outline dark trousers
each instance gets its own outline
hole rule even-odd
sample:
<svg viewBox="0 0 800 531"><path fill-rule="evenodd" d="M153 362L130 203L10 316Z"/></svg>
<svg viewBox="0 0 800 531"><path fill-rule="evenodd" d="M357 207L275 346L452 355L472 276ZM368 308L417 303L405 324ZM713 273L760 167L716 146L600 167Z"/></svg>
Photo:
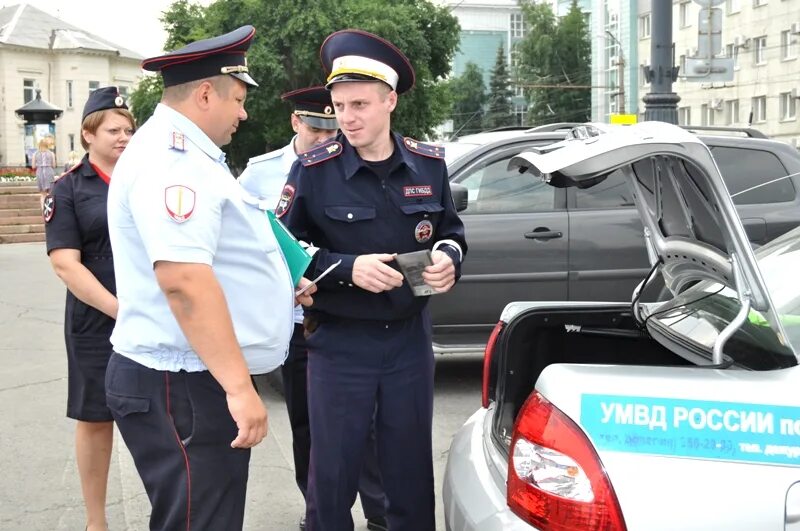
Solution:
<svg viewBox="0 0 800 531"><path fill-rule="evenodd" d="M225 392L209 372L172 372L151 370L114 352L110 358L106 374L106 399L125 443L132 455L152 506L150 530L242 530L243 523L250 450L229 447L237 434L237 427L228 410Z"/></svg>
<svg viewBox="0 0 800 531"><path fill-rule="evenodd" d="M309 414L312 438L306 527L312 531L349 531L354 528L350 508L355 498L361 466L371 424L374 418L380 472L387 499L387 518L391 531L431 531L435 529L432 453L432 419L434 362L431 341L430 315L425 311L420 315L401 322L378 322L343 320L322 322L308 340Z"/></svg>
<svg viewBox="0 0 800 531"><path fill-rule="evenodd" d="M286 404L292 431L293 443L293 453L296 472L296 482L303 495L307 500L309 461L310 457L311 439L309 420L307 386L307 364L308 358L302 324L296 324L287 359L281 368ZM358 484L358 490L363 510L367 519L385 516L385 496L381 483L377 457L374 428L372 428L364 455L364 461Z"/></svg>

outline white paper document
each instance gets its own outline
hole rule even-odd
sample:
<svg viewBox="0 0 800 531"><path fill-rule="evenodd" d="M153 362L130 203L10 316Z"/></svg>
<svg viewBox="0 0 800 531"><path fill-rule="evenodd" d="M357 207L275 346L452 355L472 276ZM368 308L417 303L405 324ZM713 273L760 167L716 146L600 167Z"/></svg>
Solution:
<svg viewBox="0 0 800 531"><path fill-rule="evenodd" d="M334 263L325 270L316 278L307 285L301 289L295 292L295 296L299 296L301 295L312 286L317 284L320 280L326 276L341 263L341 259Z"/></svg>

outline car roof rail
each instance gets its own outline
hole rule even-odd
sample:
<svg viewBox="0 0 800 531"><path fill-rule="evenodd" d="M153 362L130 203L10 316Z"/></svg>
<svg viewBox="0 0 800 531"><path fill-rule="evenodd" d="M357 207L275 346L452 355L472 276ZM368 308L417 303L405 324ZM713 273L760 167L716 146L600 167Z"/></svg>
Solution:
<svg viewBox="0 0 800 531"><path fill-rule="evenodd" d="M526 133L541 132L554 132L564 130L569 130L573 128L582 125L586 124L582 122L556 122L558 123L545 124L537 126L530 128L525 131Z"/></svg>
<svg viewBox="0 0 800 531"><path fill-rule="evenodd" d="M515 131L518 130L523 131L527 130L529 126L513 125L506 126L502 126L486 130L480 131L481 133L490 132Z"/></svg>
<svg viewBox="0 0 800 531"><path fill-rule="evenodd" d="M700 131L706 131L730 133L740 133L745 135L750 138L755 138L766 139L769 137L757 129L742 127L709 126L697 126L687 125L681 127L691 132Z"/></svg>

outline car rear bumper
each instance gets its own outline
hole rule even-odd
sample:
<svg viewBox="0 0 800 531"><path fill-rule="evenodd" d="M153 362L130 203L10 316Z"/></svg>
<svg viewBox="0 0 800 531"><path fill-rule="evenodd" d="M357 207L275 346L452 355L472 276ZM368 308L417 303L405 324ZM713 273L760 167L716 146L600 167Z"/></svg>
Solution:
<svg viewBox="0 0 800 531"><path fill-rule="evenodd" d="M493 409L479 409L468 420L456 434L450 447L443 485L443 498L446 528L449 531L533 531L534 528L512 513L507 504L505 487L506 471L491 463L498 463L496 452L489 443L489 449L484 445L483 434L487 435Z"/></svg>

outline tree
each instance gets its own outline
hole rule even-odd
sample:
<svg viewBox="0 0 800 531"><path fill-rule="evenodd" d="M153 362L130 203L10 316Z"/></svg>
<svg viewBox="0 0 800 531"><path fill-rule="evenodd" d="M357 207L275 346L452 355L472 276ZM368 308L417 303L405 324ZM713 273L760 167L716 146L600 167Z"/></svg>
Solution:
<svg viewBox="0 0 800 531"><path fill-rule="evenodd" d="M510 86L509 77L505 52L502 44L498 49L495 65L491 74L488 101L488 108L484 122L484 128L491 129L511 125L514 123L511 100L513 96L513 92Z"/></svg>
<svg viewBox="0 0 800 531"><path fill-rule="evenodd" d="M408 136L423 138L448 116L451 99L443 81L450 69L450 63L459 41L458 21L446 8L437 6L427 0L218 0L204 8L179 0L166 11L162 19L169 34L167 43L180 47L186 40L181 35L191 35L191 40L230 31L244 24L252 24L258 30L248 53L248 66L259 87L249 92L246 107L249 117L240 127L231 144L225 148L232 166L242 168L250 157L286 144L292 133L288 116L291 108L280 100L280 93L326 81L319 60L319 47L327 35L342 28L359 28L382 36L402 49L416 69L416 87L401 97L392 119L392 128Z"/></svg>
<svg viewBox="0 0 800 531"><path fill-rule="evenodd" d="M448 86L453 98L452 114L453 118L453 135L457 136L477 132L482 129L484 109L487 99L482 71L474 62L468 62L463 73L449 82Z"/></svg>
<svg viewBox="0 0 800 531"><path fill-rule="evenodd" d="M153 113L161 97L163 90L163 81L160 75L149 75L142 78L135 90L131 92L128 103L131 111L136 121L137 126L141 126Z"/></svg>
<svg viewBox="0 0 800 531"><path fill-rule="evenodd" d="M586 22L576 0L572 1L569 12L558 21L549 5L528 0L520 0L524 18L528 29L523 40L518 43L519 65L516 72L520 84L526 86L525 95L530 104L529 117L532 124L538 124L565 121L583 122L589 120L591 111L591 46Z"/></svg>

